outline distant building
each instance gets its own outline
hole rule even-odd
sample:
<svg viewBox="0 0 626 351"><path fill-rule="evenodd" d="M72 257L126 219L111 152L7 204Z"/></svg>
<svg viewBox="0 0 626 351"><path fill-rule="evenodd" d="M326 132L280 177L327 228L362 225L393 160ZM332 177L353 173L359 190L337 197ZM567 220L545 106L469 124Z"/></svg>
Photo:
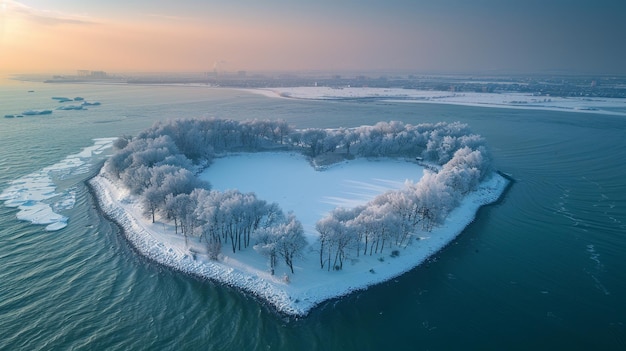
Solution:
<svg viewBox="0 0 626 351"><path fill-rule="evenodd" d="M90 77L100 79L107 78L107 76L106 72L102 71L91 71Z"/></svg>
<svg viewBox="0 0 626 351"><path fill-rule="evenodd" d="M247 74L247 72L243 70L237 72L237 76L241 78L245 78Z"/></svg>
<svg viewBox="0 0 626 351"><path fill-rule="evenodd" d="M81 78L88 78L103 79L108 77L106 73L107 72L101 71L81 70L77 70L77 76Z"/></svg>

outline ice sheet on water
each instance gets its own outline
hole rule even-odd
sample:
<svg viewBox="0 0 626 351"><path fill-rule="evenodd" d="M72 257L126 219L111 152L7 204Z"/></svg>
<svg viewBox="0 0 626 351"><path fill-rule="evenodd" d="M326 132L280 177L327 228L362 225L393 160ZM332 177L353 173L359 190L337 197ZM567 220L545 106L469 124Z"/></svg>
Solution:
<svg viewBox="0 0 626 351"><path fill-rule="evenodd" d="M29 221L34 224L50 224L64 220L67 221L67 217L61 215L54 212L51 206L45 203L41 202L37 202L28 206L19 206L20 211L16 215L18 219L22 220Z"/></svg>
<svg viewBox="0 0 626 351"><path fill-rule="evenodd" d="M46 230L52 231L62 229L67 225L68 218L56 212L73 208L76 200L76 188L65 189L58 192L55 180L65 179L72 175L83 174L89 170L89 162L93 156L98 155L111 146L115 138L100 138L94 140L94 145L84 148L81 152L68 156L57 163L12 181L9 186L0 193L0 201L4 201L6 207L17 207L19 211L16 216L20 220L28 221L34 224L47 225Z"/></svg>
<svg viewBox="0 0 626 351"><path fill-rule="evenodd" d="M62 229L66 227L67 225L67 220L63 221L59 221L51 224L45 227L47 228L44 228L48 231L54 231Z"/></svg>
<svg viewBox="0 0 626 351"><path fill-rule="evenodd" d="M67 190L61 195L60 199L53 204L52 207L55 212L71 209L73 208L76 202L76 190L77 192L76 186L72 188Z"/></svg>
<svg viewBox="0 0 626 351"><path fill-rule="evenodd" d="M84 108L84 106L82 105L63 105L65 106L61 106L57 107L57 110L83 110Z"/></svg>

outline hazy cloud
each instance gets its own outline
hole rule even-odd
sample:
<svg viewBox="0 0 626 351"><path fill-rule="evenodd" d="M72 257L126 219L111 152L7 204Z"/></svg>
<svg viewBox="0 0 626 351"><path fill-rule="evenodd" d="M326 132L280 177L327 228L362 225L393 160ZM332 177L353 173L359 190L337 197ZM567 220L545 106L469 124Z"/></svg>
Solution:
<svg viewBox="0 0 626 351"><path fill-rule="evenodd" d="M275 0L208 1L202 0L118 0L98 1L76 0L0 0L3 5L0 20L0 36L6 49L0 59L0 69L25 70L31 69L48 70L92 66L111 71L138 70L206 71L215 65L218 70L363 70L451 71L456 72L569 70L581 72L626 73L626 46L622 45L625 26L626 1L621 0L387 0L303 1ZM60 50L70 44L81 50ZM48 60L39 59L44 52ZM96 14L91 17L81 13Z"/></svg>
<svg viewBox="0 0 626 351"><path fill-rule="evenodd" d="M173 21L189 21L194 20L193 18L189 17L182 16L168 15L153 13L146 13L142 15L149 18L166 20Z"/></svg>
<svg viewBox="0 0 626 351"><path fill-rule="evenodd" d="M1 2L3 11L15 14L27 20L43 25L51 26L64 24L83 25L91 25L98 23L91 18L86 16L39 9L28 6L17 1L11 0L5 0Z"/></svg>

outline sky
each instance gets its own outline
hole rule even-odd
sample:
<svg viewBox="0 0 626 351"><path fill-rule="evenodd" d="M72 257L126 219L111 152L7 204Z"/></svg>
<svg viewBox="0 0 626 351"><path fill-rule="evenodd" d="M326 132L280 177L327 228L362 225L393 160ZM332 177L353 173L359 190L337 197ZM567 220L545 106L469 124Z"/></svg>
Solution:
<svg viewBox="0 0 626 351"><path fill-rule="evenodd" d="M114 0L100 1L78 0L0 0L0 73L71 73L79 69L102 70L113 73L133 72L278 71L319 71L330 72L365 71L384 71L472 73L512 72L521 73L561 72L607 74L626 74L626 0L320 0L310 1L288 0Z"/></svg>

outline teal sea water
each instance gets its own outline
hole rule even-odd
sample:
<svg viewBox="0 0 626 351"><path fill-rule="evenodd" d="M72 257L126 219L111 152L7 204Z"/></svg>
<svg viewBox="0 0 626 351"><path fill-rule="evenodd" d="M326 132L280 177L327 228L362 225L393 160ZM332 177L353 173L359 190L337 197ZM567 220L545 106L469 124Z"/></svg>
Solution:
<svg viewBox="0 0 626 351"><path fill-rule="evenodd" d="M80 97L103 104L83 110L54 110L51 115L0 118L0 192L16 179L50 166L92 144L94 138L136 134L156 121L169 118L209 116L238 119L259 118L282 118L299 127L350 127L385 120L399 120L409 123L461 121L488 140L498 169L511 174L517 180L500 203L481 209L475 221L450 245L425 264L396 279L337 300L326 301L303 319L284 318L253 298L236 290L175 272L137 255L114 225L99 215L83 181L96 170L101 154L89 163L87 172L56 177L57 191L74 190L76 204L60 213L70 218L66 229L49 232L42 226L16 220L16 210L0 204L0 350L384 350L513 349L626 349L626 117L583 113L373 102L277 100L240 91L192 87L56 84L4 81L0 86L0 116L36 109L53 109L60 105L52 96Z"/></svg>

